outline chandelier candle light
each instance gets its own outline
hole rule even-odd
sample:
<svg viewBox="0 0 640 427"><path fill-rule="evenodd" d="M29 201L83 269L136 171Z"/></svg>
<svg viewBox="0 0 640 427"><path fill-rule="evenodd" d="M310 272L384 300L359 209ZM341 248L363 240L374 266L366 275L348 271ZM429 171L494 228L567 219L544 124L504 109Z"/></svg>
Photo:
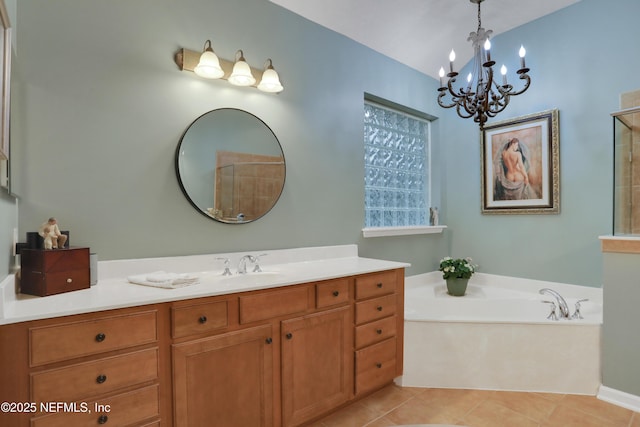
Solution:
<svg viewBox="0 0 640 427"><path fill-rule="evenodd" d="M494 69L495 61L492 60L490 50L491 46L490 37L493 30L485 30L481 25L481 19L480 4L485 0L469 0L478 5L478 25L477 32L471 32L467 40L472 42L474 50L472 70L468 75L466 87L462 86L455 90L454 86L458 73L454 70L455 52L452 50L449 56L449 71L446 75L448 81L444 81L445 73L444 66L439 69L440 85L438 99L438 104L444 108L456 107L457 114L463 118L473 118L475 123L479 123L481 131L489 117L494 117L505 109L509 102L511 96L521 95L529 88L531 80L528 74L529 70L525 64L525 50L522 45L519 50L520 62L520 68L517 72L520 79L524 81L524 87L517 91L507 80L507 69L504 64L500 69L502 80L500 84L494 80ZM450 104L444 101L448 94L451 98Z"/></svg>

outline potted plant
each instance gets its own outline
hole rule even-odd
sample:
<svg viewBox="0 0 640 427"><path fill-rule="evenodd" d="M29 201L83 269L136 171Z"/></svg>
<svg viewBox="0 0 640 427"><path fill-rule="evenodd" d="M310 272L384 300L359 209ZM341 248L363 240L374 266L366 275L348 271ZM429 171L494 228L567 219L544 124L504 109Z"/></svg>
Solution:
<svg viewBox="0 0 640 427"><path fill-rule="evenodd" d="M462 296L465 294L469 278L474 274L476 269L478 266L473 264L471 258L457 258L445 257L440 261L439 270L443 272L443 277L447 284L447 289L449 294L455 296Z"/></svg>

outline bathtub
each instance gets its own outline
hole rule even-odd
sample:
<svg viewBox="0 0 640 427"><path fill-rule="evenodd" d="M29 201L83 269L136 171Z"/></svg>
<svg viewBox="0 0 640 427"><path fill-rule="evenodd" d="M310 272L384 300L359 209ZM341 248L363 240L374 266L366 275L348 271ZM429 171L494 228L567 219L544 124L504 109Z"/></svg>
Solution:
<svg viewBox="0 0 640 427"><path fill-rule="evenodd" d="M405 303L404 374L396 382L402 386L546 392L596 395L601 382L602 289L477 273L470 279L466 295L462 297L449 296L440 272L434 272L405 278ZM537 293L540 288L551 288L559 292L566 300L573 314L576 300L588 298L581 309L584 320L547 320L551 307L541 301L552 297Z"/></svg>

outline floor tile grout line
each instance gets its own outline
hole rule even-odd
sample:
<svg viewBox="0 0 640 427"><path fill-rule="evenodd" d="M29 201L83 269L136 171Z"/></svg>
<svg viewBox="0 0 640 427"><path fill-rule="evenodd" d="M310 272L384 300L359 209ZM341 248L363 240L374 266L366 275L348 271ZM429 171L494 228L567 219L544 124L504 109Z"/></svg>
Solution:
<svg viewBox="0 0 640 427"><path fill-rule="evenodd" d="M366 423L363 427L365 427L373 423L389 414L402 406L406 405L407 403L416 398L416 395L412 395L411 397L384 413L376 418Z"/></svg>

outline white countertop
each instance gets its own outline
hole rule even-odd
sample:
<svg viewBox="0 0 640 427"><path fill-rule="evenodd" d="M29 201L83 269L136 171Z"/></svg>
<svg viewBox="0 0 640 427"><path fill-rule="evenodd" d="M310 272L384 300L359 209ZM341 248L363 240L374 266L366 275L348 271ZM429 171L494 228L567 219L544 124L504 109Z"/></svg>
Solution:
<svg viewBox="0 0 640 427"><path fill-rule="evenodd" d="M285 286L400 268L409 267L408 263L362 258L357 256L357 245L338 246L220 254L200 255L177 257L106 261L98 263L98 284L87 289L44 297L16 294L13 275L7 277L0 285L0 325L26 321L180 300ZM129 283L127 277L136 274L148 274L161 270L174 273L192 273L199 277L199 284L173 289L156 288ZM259 261L264 273L251 273L252 265L248 263L247 275L236 275L239 258L248 253L258 255L266 253ZM230 258L233 276L222 276L223 262L218 258Z"/></svg>

